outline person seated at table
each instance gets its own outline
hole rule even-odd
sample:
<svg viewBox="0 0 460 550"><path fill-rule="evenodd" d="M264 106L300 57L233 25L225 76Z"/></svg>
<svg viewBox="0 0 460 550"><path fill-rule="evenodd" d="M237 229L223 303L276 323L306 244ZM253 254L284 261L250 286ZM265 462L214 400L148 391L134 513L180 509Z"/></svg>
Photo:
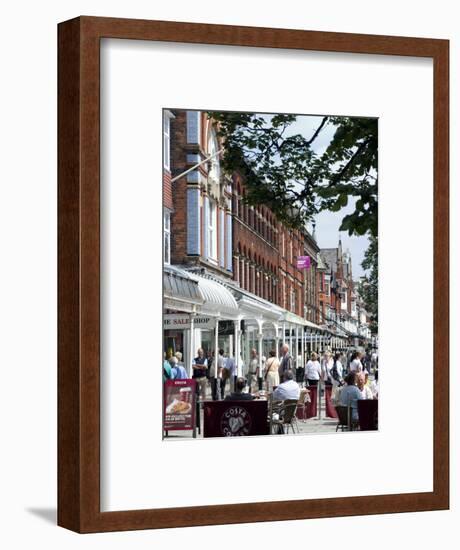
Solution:
<svg viewBox="0 0 460 550"><path fill-rule="evenodd" d="M357 386L359 390L361 393L362 399L373 399L373 395L370 386L366 384L366 374L362 372L357 375L356 380L357 378Z"/></svg>
<svg viewBox="0 0 460 550"><path fill-rule="evenodd" d="M294 372L290 369L284 372L284 381L274 390L273 395L273 400L283 401L287 399L294 399L298 400L300 395L300 389L298 383L294 379Z"/></svg>
<svg viewBox="0 0 460 550"><path fill-rule="evenodd" d="M363 399L360 391L356 385L356 376L355 372L351 372L346 376L345 381L346 384L343 388L340 394L340 406L351 407L352 422L357 422L359 418L358 416L357 401Z"/></svg>
<svg viewBox="0 0 460 550"><path fill-rule="evenodd" d="M252 395L243 391L246 385L246 381L243 377L238 377L236 381L236 385L235 392L231 392L230 394L225 397L225 400L238 400L250 400L254 399Z"/></svg>

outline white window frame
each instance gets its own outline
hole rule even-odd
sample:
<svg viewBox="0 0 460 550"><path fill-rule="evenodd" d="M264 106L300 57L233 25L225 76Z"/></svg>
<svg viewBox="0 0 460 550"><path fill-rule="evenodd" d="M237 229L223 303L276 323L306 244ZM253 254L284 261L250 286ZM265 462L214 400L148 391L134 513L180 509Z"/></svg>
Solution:
<svg viewBox="0 0 460 550"><path fill-rule="evenodd" d="M291 312L295 312L296 310L296 292L294 288L291 288L290 293L290 310Z"/></svg>
<svg viewBox="0 0 460 550"><path fill-rule="evenodd" d="M163 156L164 154L163 162L164 168L170 170L170 117L168 113L164 111L163 126Z"/></svg>
<svg viewBox="0 0 460 550"><path fill-rule="evenodd" d="M209 258L213 261L217 262L218 258L217 257L217 205L215 200L209 199L208 225L207 229L208 233L208 250Z"/></svg>
<svg viewBox="0 0 460 550"><path fill-rule="evenodd" d="M171 213L168 209L164 209L163 220L163 237L164 245L163 256L164 264L169 265L171 262Z"/></svg>

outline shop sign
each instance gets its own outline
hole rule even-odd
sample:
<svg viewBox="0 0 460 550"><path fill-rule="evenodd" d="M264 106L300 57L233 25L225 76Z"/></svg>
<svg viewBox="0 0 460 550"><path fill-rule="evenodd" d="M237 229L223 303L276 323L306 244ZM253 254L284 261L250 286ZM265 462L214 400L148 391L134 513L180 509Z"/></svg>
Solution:
<svg viewBox="0 0 460 550"><path fill-rule="evenodd" d="M298 256L297 259L297 269L309 269L311 266L311 261L310 256Z"/></svg>
<svg viewBox="0 0 460 550"><path fill-rule="evenodd" d="M233 437L259 435L267 435L269 432L267 419L268 409L268 402L265 400L241 401L225 401L208 401L204 403L204 429L203 434L205 438L210 437Z"/></svg>
<svg viewBox="0 0 460 550"><path fill-rule="evenodd" d="M164 330L181 330L190 329L191 323L191 316L188 314L165 314L163 317L163 326ZM194 328L208 329L214 329L215 325L215 320L213 317L205 316L195 316L194 319Z"/></svg>

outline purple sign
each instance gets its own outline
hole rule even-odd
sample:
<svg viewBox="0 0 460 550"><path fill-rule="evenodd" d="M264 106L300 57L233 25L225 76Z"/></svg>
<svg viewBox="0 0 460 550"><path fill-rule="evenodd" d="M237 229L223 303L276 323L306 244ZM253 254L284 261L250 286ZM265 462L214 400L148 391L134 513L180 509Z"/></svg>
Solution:
<svg viewBox="0 0 460 550"><path fill-rule="evenodd" d="M297 268L300 269L309 269L311 266L311 260L310 256L298 256L297 259Z"/></svg>

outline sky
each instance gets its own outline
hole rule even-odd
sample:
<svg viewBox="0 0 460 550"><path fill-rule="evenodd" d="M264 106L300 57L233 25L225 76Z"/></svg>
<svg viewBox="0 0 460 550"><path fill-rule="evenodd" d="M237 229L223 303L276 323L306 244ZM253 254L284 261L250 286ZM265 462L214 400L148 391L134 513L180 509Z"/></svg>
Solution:
<svg viewBox="0 0 460 550"><path fill-rule="evenodd" d="M339 227L344 216L354 210L355 199L351 199L346 207L338 212L323 211L315 217L316 225L316 237L319 248L333 248L337 247L340 233L342 241L342 248L344 252L348 249L351 255L353 277L355 280L365 274L360 265L364 258L364 254L368 246L368 239L366 236L358 237L354 236L352 237L348 236L348 232L339 232ZM321 122L323 116L298 115L295 123L291 125L289 134L300 134L308 138L311 137ZM322 129L312 146L315 153L320 154L324 152L331 140L335 132L335 128L329 124Z"/></svg>

